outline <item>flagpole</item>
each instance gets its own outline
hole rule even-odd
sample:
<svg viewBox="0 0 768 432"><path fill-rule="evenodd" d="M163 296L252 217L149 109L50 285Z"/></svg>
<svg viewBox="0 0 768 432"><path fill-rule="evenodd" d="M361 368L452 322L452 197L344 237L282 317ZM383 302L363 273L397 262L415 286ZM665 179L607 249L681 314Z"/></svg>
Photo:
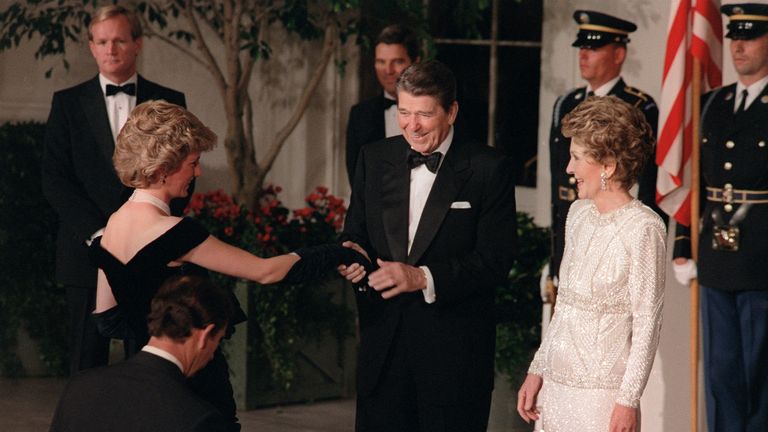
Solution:
<svg viewBox="0 0 768 432"><path fill-rule="evenodd" d="M691 219L690 224L691 248L693 262L698 263L700 196L700 109L701 87L701 66L699 60L694 56L693 60L692 87L692 100L691 169L690 204ZM690 284L691 295L690 310L690 318L691 398L691 432L698 432L698 380L699 372L698 368L699 360L699 313L700 293L698 279L694 277Z"/></svg>

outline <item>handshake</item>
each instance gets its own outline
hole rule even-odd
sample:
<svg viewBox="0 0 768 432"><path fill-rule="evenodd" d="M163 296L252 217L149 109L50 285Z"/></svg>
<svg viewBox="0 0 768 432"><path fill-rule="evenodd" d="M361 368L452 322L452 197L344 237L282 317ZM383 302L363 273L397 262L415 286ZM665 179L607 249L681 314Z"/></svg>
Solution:
<svg viewBox="0 0 768 432"><path fill-rule="evenodd" d="M327 275L329 271L334 270L340 265L344 265L349 266L356 263L363 267L366 275L374 271L375 267L366 256L354 249L337 244L323 244L323 245L301 248L295 251L295 252L301 259L295 263L286 275L283 281L291 284L296 284L319 279ZM358 286L367 286L367 278L364 278L357 283Z"/></svg>

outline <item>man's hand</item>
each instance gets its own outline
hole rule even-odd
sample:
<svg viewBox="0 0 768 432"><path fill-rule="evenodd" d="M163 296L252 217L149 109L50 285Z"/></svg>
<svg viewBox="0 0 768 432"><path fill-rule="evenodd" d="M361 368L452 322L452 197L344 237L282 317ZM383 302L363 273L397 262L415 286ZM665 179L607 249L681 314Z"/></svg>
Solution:
<svg viewBox="0 0 768 432"><path fill-rule="evenodd" d="M609 432L637 432L638 412L637 408L631 408L619 404L615 404L611 416L609 428Z"/></svg>
<svg viewBox="0 0 768 432"><path fill-rule="evenodd" d="M361 281L366 274L364 267L357 263L355 263L349 266L343 265L338 266L337 270L341 276L353 283L357 283ZM344 241L341 246L350 248L360 253L370 260L370 258L366 251L360 246L358 244L351 241Z"/></svg>
<svg viewBox="0 0 768 432"><path fill-rule="evenodd" d="M392 298L402 293L417 291L421 291L427 287L427 281L425 273L422 269L398 262L390 262L377 259L377 262L380 268L369 275L368 284L377 291L381 292L382 298L387 299Z"/></svg>

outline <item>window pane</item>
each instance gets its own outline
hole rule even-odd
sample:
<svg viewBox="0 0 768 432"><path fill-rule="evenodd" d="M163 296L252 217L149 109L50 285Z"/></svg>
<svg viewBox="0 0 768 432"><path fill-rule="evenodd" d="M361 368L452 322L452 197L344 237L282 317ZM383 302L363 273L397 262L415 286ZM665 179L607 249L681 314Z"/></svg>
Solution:
<svg viewBox="0 0 768 432"><path fill-rule="evenodd" d="M497 102L495 143L498 148L511 157L514 162L516 185L536 187L536 170L539 82L539 49L502 47L498 51L498 65ZM458 45L439 45L437 58L448 65L455 73L458 83L459 116L457 122L457 128L470 137L482 143L487 142L488 132L488 104L489 100L488 81L488 67L490 51L489 47Z"/></svg>
<svg viewBox="0 0 768 432"><path fill-rule="evenodd" d="M515 162L517 185L535 187L536 183L536 169L539 98L539 80L540 50L533 48L521 48L503 47L498 49L498 73L496 127L496 145Z"/></svg>
<svg viewBox="0 0 768 432"><path fill-rule="evenodd" d="M491 24L492 0L486 9L478 13L473 10L471 3L464 0L433 0L429 3L430 29L434 38L456 38L491 39ZM541 41L542 15L542 0L500 0L499 7L499 40L516 40Z"/></svg>
<svg viewBox="0 0 768 432"><path fill-rule="evenodd" d="M459 105L459 112L457 122L457 129L461 129L461 132L482 143L486 143L488 134L488 69L490 48L481 46L457 45L438 45L437 50L437 59L449 66L456 76L457 82L457 98Z"/></svg>
<svg viewBox="0 0 768 432"><path fill-rule="evenodd" d="M542 0L500 0L499 15L499 40L514 40L537 41L541 41L542 17Z"/></svg>

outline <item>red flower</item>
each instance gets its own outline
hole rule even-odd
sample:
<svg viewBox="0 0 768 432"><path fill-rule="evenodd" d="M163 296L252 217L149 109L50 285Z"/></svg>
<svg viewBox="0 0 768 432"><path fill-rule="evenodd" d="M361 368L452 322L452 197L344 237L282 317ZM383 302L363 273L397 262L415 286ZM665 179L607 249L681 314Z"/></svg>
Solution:
<svg viewBox="0 0 768 432"><path fill-rule="evenodd" d="M313 211L310 207L306 207L293 211L295 217L303 218L307 218L311 216Z"/></svg>
<svg viewBox="0 0 768 432"><path fill-rule="evenodd" d="M224 232L226 235L231 237L233 235L234 231L234 229L230 226L224 228Z"/></svg>

